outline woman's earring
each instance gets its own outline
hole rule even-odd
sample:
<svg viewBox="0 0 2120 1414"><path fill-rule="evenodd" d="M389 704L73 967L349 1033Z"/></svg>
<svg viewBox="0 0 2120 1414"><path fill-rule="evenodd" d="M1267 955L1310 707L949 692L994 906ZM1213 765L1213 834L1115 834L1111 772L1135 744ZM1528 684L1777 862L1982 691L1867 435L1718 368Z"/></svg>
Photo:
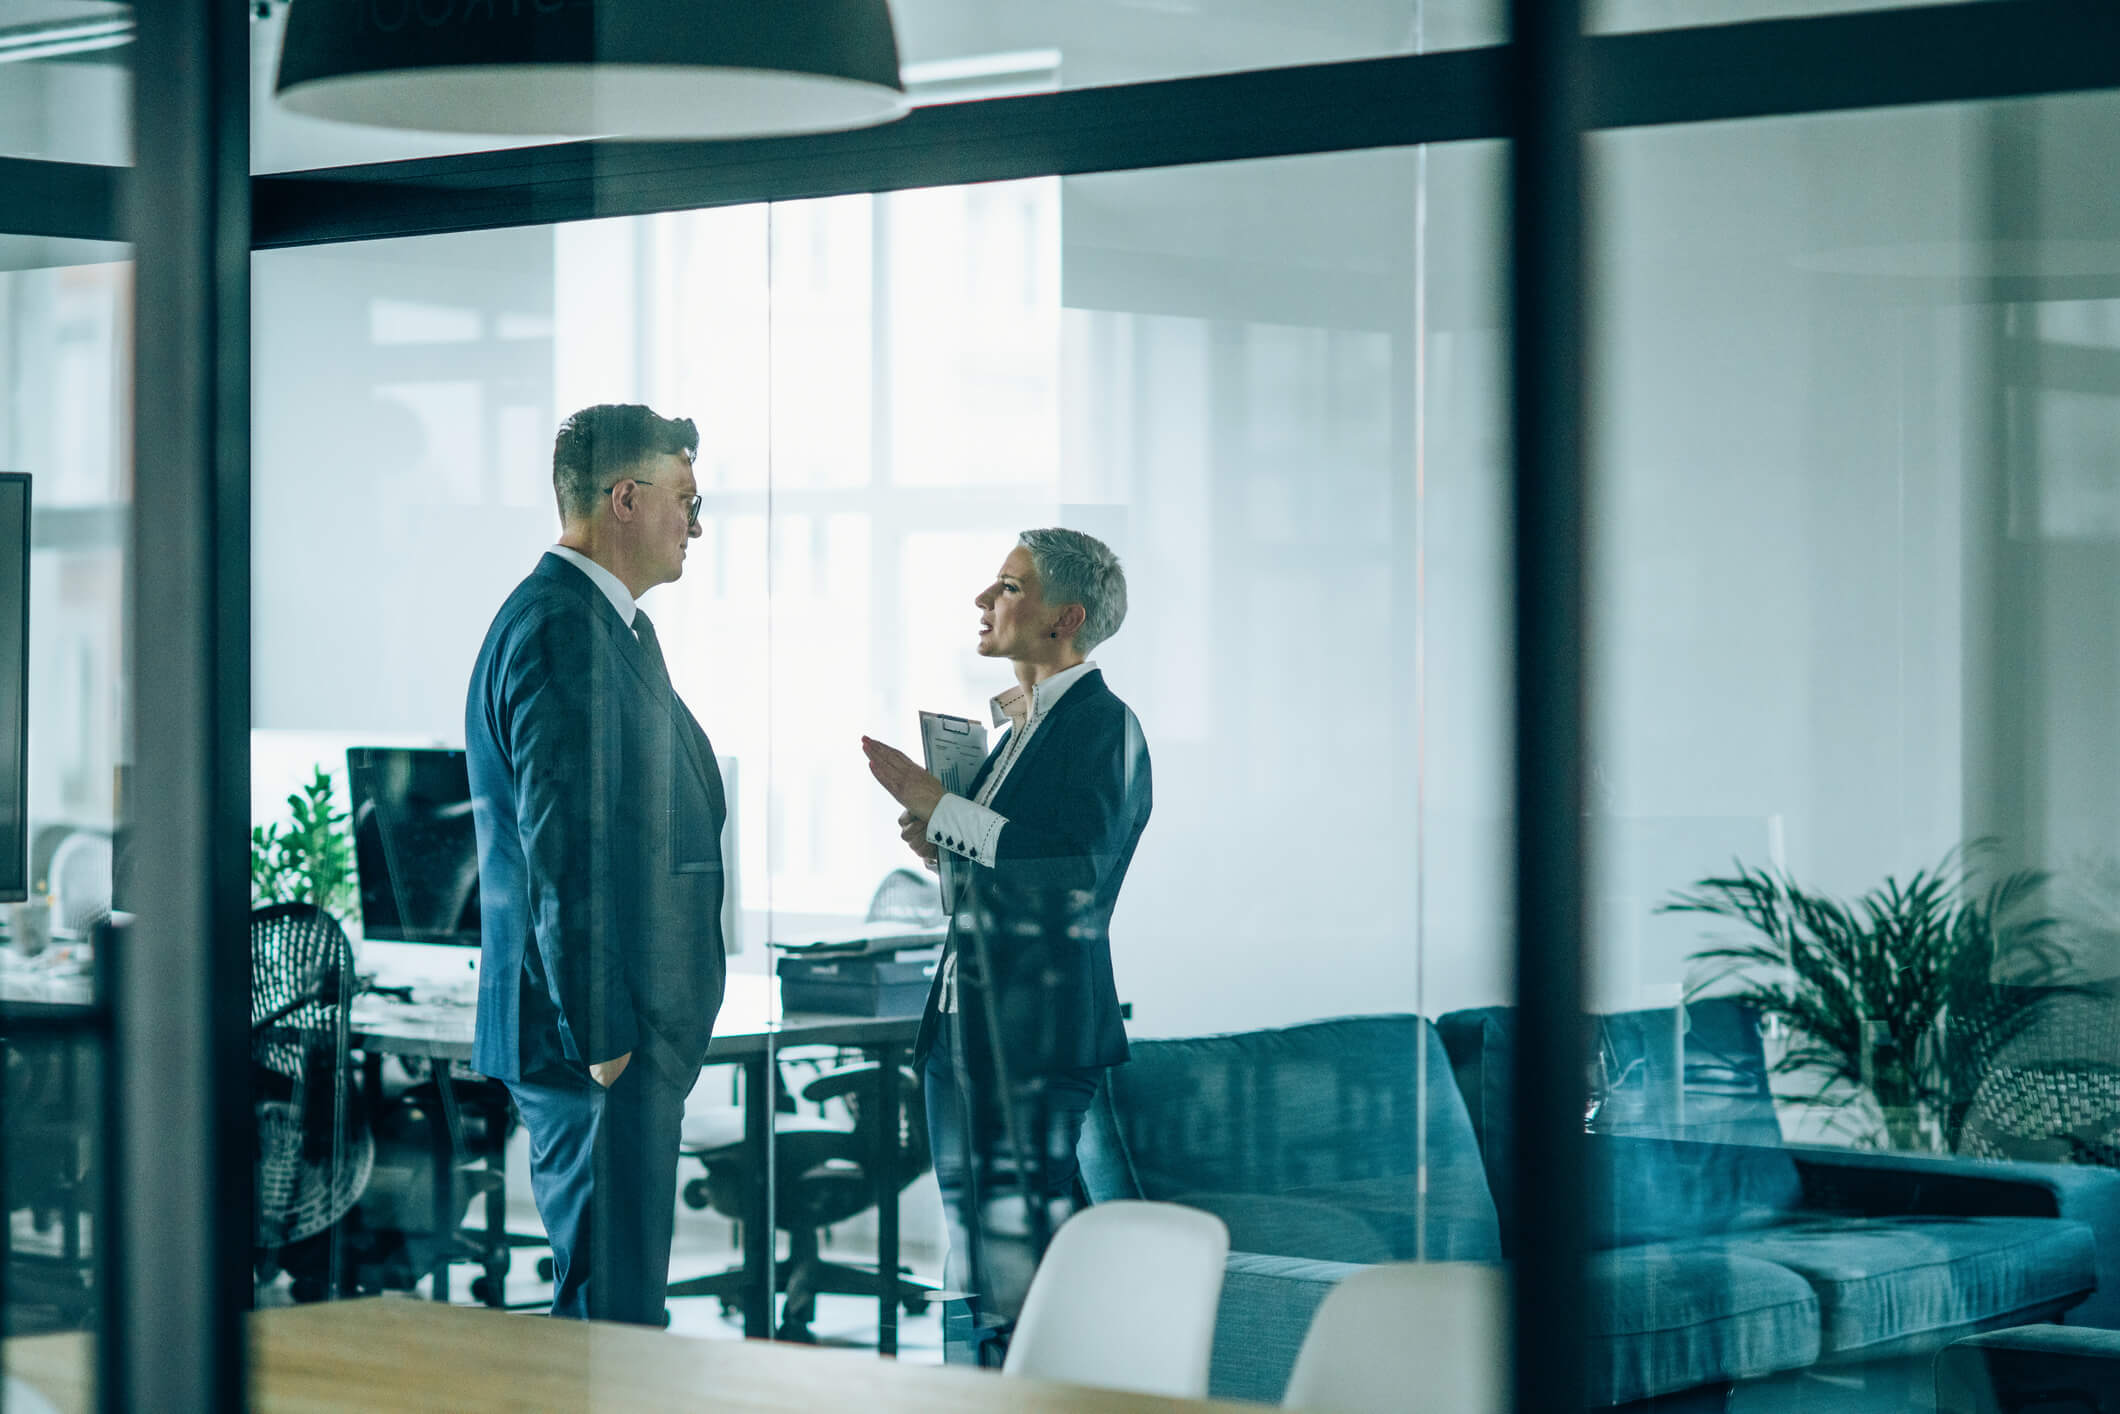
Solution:
<svg viewBox="0 0 2120 1414"><path fill-rule="evenodd" d="M1049 634L1049 638L1057 640L1057 631L1051 631Z"/></svg>

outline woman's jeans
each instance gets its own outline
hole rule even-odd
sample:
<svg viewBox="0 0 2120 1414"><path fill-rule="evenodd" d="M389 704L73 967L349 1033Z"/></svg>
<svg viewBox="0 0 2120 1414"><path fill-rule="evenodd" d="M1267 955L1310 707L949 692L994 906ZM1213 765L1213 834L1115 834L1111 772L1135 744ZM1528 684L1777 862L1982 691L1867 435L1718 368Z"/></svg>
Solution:
<svg viewBox="0 0 2120 1414"><path fill-rule="evenodd" d="M930 1147L941 1193L948 1244L944 1287L967 1298L943 1303L944 1351L947 1362L998 1367L1042 1251L1019 1170L1017 1142L1034 1155L1042 1128L1044 1162L1031 1179L1044 1210L1046 1239L1074 1210L1077 1144L1084 1117L1101 1078L1101 1070L1071 1070L1045 1076L1041 1084L1010 1076L1016 1095L1014 1140L998 1102L996 1076L971 1074L958 1049L954 1017L946 1017L923 1074Z"/></svg>

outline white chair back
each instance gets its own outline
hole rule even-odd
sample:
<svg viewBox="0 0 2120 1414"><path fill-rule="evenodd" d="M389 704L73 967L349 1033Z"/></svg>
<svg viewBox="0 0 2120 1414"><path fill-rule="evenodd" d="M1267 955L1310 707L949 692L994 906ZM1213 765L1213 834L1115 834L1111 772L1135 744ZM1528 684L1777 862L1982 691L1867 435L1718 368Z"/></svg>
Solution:
<svg viewBox="0 0 2120 1414"><path fill-rule="evenodd" d="M1229 1240L1226 1226L1211 1214L1173 1204L1117 1200L1084 1209L1059 1227L1032 1281L1004 1363L1004 1373L1176 1397L1203 1397Z"/></svg>
<svg viewBox="0 0 2120 1414"><path fill-rule="evenodd" d="M1472 1263L1397 1263L1363 1267L1333 1288L1315 1314L1294 1367L1284 1401L1284 1408L1331 1414L1502 1414L1509 1404L1508 1283L1503 1267Z"/></svg>
<svg viewBox="0 0 2120 1414"><path fill-rule="evenodd" d="M81 829L65 837L54 852L49 865L49 884L54 897L55 922L71 931L84 932L112 911L113 848L110 836Z"/></svg>

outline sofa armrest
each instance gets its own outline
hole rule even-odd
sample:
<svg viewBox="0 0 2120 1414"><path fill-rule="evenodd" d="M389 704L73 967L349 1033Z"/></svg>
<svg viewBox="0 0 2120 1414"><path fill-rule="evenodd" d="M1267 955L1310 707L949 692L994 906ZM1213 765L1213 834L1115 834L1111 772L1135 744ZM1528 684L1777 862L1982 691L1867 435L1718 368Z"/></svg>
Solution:
<svg viewBox="0 0 2120 1414"><path fill-rule="evenodd" d="M1228 1256L1218 1312L1209 1383L1210 1397L1279 1404L1315 1311L1331 1288L1362 1265L1234 1251Z"/></svg>
<svg viewBox="0 0 2120 1414"><path fill-rule="evenodd" d="M2120 1329L2120 1173L2096 1167L1840 1149L1827 1146L1791 1145L1808 1208L1878 1217L1917 1215L2062 1217L2089 1227L2096 1246L2097 1291L2067 1315L2068 1324Z"/></svg>

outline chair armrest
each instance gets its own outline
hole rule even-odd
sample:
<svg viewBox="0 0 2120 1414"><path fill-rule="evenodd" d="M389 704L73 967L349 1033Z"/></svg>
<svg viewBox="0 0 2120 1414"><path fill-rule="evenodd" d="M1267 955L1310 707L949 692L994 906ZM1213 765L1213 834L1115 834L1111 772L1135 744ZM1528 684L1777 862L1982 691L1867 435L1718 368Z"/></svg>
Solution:
<svg viewBox="0 0 2120 1414"><path fill-rule="evenodd" d="M1925 1215L2058 1217L2080 1222L2091 1230L2096 1247L2097 1291L2067 1316L2068 1324L2120 1329L2120 1173L2089 1166L2004 1161L1794 1145L1788 1147L1802 1179L1806 1207L1878 1217Z"/></svg>
<svg viewBox="0 0 2120 1414"><path fill-rule="evenodd" d="M865 1096L873 1089L880 1067L876 1062L866 1061L851 1064L828 1071L804 1085L801 1092L803 1098L815 1104L852 1095ZM901 1065L898 1070L902 1098L918 1095L919 1081L911 1069ZM913 1103L912 1098L904 1098L902 1102Z"/></svg>

